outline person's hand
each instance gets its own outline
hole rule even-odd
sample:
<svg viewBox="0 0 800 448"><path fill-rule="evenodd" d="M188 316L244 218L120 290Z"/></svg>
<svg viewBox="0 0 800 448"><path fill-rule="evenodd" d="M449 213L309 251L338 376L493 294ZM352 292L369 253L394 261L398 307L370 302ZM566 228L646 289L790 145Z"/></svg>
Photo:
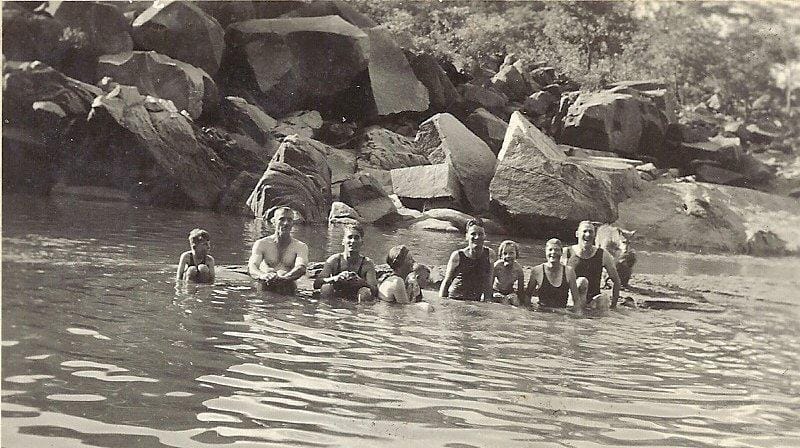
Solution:
<svg viewBox="0 0 800 448"><path fill-rule="evenodd" d="M277 275L277 273L275 272L267 272L269 273L265 273L260 276L259 275L259 279L268 282L272 281Z"/></svg>

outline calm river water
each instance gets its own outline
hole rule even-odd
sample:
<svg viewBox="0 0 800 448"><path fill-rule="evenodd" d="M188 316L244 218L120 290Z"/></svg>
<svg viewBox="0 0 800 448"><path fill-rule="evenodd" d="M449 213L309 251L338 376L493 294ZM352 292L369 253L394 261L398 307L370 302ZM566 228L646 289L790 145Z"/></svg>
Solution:
<svg viewBox="0 0 800 448"><path fill-rule="evenodd" d="M742 291L762 283L775 294L768 300L712 294L723 313L631 310L600 319L578 319L491 304L435 303L433 312L382 304L366 305L271 296L255 291L249 282L222 275L216 285L176 289L173 278L179 253L187 248L186 235L196 225L212 234L212 253L219 264L244 264L252 242L266 231L252 219L201 212L174 211L76 199L9 196L3 198L2 255L2 446L191 447L248 446L369 447L400 446L450 447L751 446L800 446L800 337L797 259L761 260L744 257L691 257L652 252L640 254L639 272L707 288L738 282ZM369 229L367 253L379 260L394 243L407 242L418 261L440 265L460 242L458 236L400 230ZM299 228L296 234L310 243L313 260L339 248L339 229ZM524 264L542 259L541 242L526 241Z"/></svg>

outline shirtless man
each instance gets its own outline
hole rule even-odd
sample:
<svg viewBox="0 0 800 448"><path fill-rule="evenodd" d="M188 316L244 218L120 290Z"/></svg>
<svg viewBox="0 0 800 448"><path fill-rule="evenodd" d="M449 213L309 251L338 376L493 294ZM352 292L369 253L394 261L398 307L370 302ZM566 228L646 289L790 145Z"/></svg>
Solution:
<svg viewBox="0 0 800 448"><path fill-rule="evenodd" d="M274 234L258 240L254 242L251 255L248 264L248 271L253 278L262 282L266 290L287 294L292 294L296 288L295 281L305 274L308 255L308 246L304 243L293 238L290 234L294 223L294 211L288 207L282 206L276 208L268 217L275 230Z"/></svg>
<svg viewBox="0 0 800 448"><path fill-rule="evenodd" d="M620 279L615 266L615 261L612 255L595 245L595 225L590 221L583 221L579 224L576 234L578 244L564 248L562 258L567 266L573 268L577 277L578 295L578 300L573 299L575 306L587 309L593 309L603 312L617 306L620 289ZM613 283L612 296L609 307L609 298L600 292L602 271L604 267Z"/></svg>

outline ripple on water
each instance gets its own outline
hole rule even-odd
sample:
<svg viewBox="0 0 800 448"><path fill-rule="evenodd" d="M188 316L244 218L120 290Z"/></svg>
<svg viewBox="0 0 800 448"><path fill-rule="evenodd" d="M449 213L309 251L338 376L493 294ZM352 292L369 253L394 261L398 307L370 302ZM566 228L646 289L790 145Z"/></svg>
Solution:
<svg viewBox="0 0 800 448"><path fill-rule="evenodd" d="M106 400L106 397L98 395L88 394L52 394L45 397L49 400L55 401L76 402L93 402L102 401Z"/></svg>

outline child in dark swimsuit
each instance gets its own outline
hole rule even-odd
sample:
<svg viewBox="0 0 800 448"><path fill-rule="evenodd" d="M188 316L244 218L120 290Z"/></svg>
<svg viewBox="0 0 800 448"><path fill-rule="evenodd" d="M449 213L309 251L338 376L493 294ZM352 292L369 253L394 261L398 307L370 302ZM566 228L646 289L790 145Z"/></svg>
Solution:
<svg viewBox="0 0 800 448"><path fill-rule="evenodd" d="M569 294L573 296L573 303L578 296L578 291L575 272L572 268L560 263L562 252L562 242L555 238L547 241L545 249L546 262L538 265L533 268L527 290L528 296L537 295L539 308L566 308ZM575 311L578 315L582 313L582 307L576 304Z"/></svg>
<svg viewBox="0 0 800 448"><path fill-rule="evenodd" d="M468 244L466 248L455 251L451 254L443 281L440 288L440 297L445 298L473 301L491 301L493 296L492 283L492 272L494 255L490 248L484 247L485 239L485 232L480 220L470 220L467 224L465 237Z"/></svg>
<svg viewBox="0 0 800 448"><path fill-rule="evenodd" d="M176 280L181 281L188 281L198 283L213 283L215 277L214 260L208 253L210 249L210 236L208 232L198 228L194 228L189 235L189 242L191 250L185 252L180 256L179 263L176 275Z"/></svg>
<svg viewBox="0 0 800 448"><path fill-rule="evenodd" d="M501 243L498 249L498 253L499 259L495 262L493 272L493 282L494 300L507 304L518 306L524 301L524 273L521 266L516 260L519 255L518 248L515 242L510 240L506 240ZM516 283L516 291L513 285Z"/></svg>
<svg viewBox="0 0 800 448"><path fill-rule="evenodd" d="M337 297L352 300L363 301L372 299L377 294L377 283L374 263L367 257L360 254L364 232L359 224L346 227L342 242L344 249L342 253L335 254L327 259L322 271L315 282L315 287L320 289L321 297L326 298Z"/></svg>

